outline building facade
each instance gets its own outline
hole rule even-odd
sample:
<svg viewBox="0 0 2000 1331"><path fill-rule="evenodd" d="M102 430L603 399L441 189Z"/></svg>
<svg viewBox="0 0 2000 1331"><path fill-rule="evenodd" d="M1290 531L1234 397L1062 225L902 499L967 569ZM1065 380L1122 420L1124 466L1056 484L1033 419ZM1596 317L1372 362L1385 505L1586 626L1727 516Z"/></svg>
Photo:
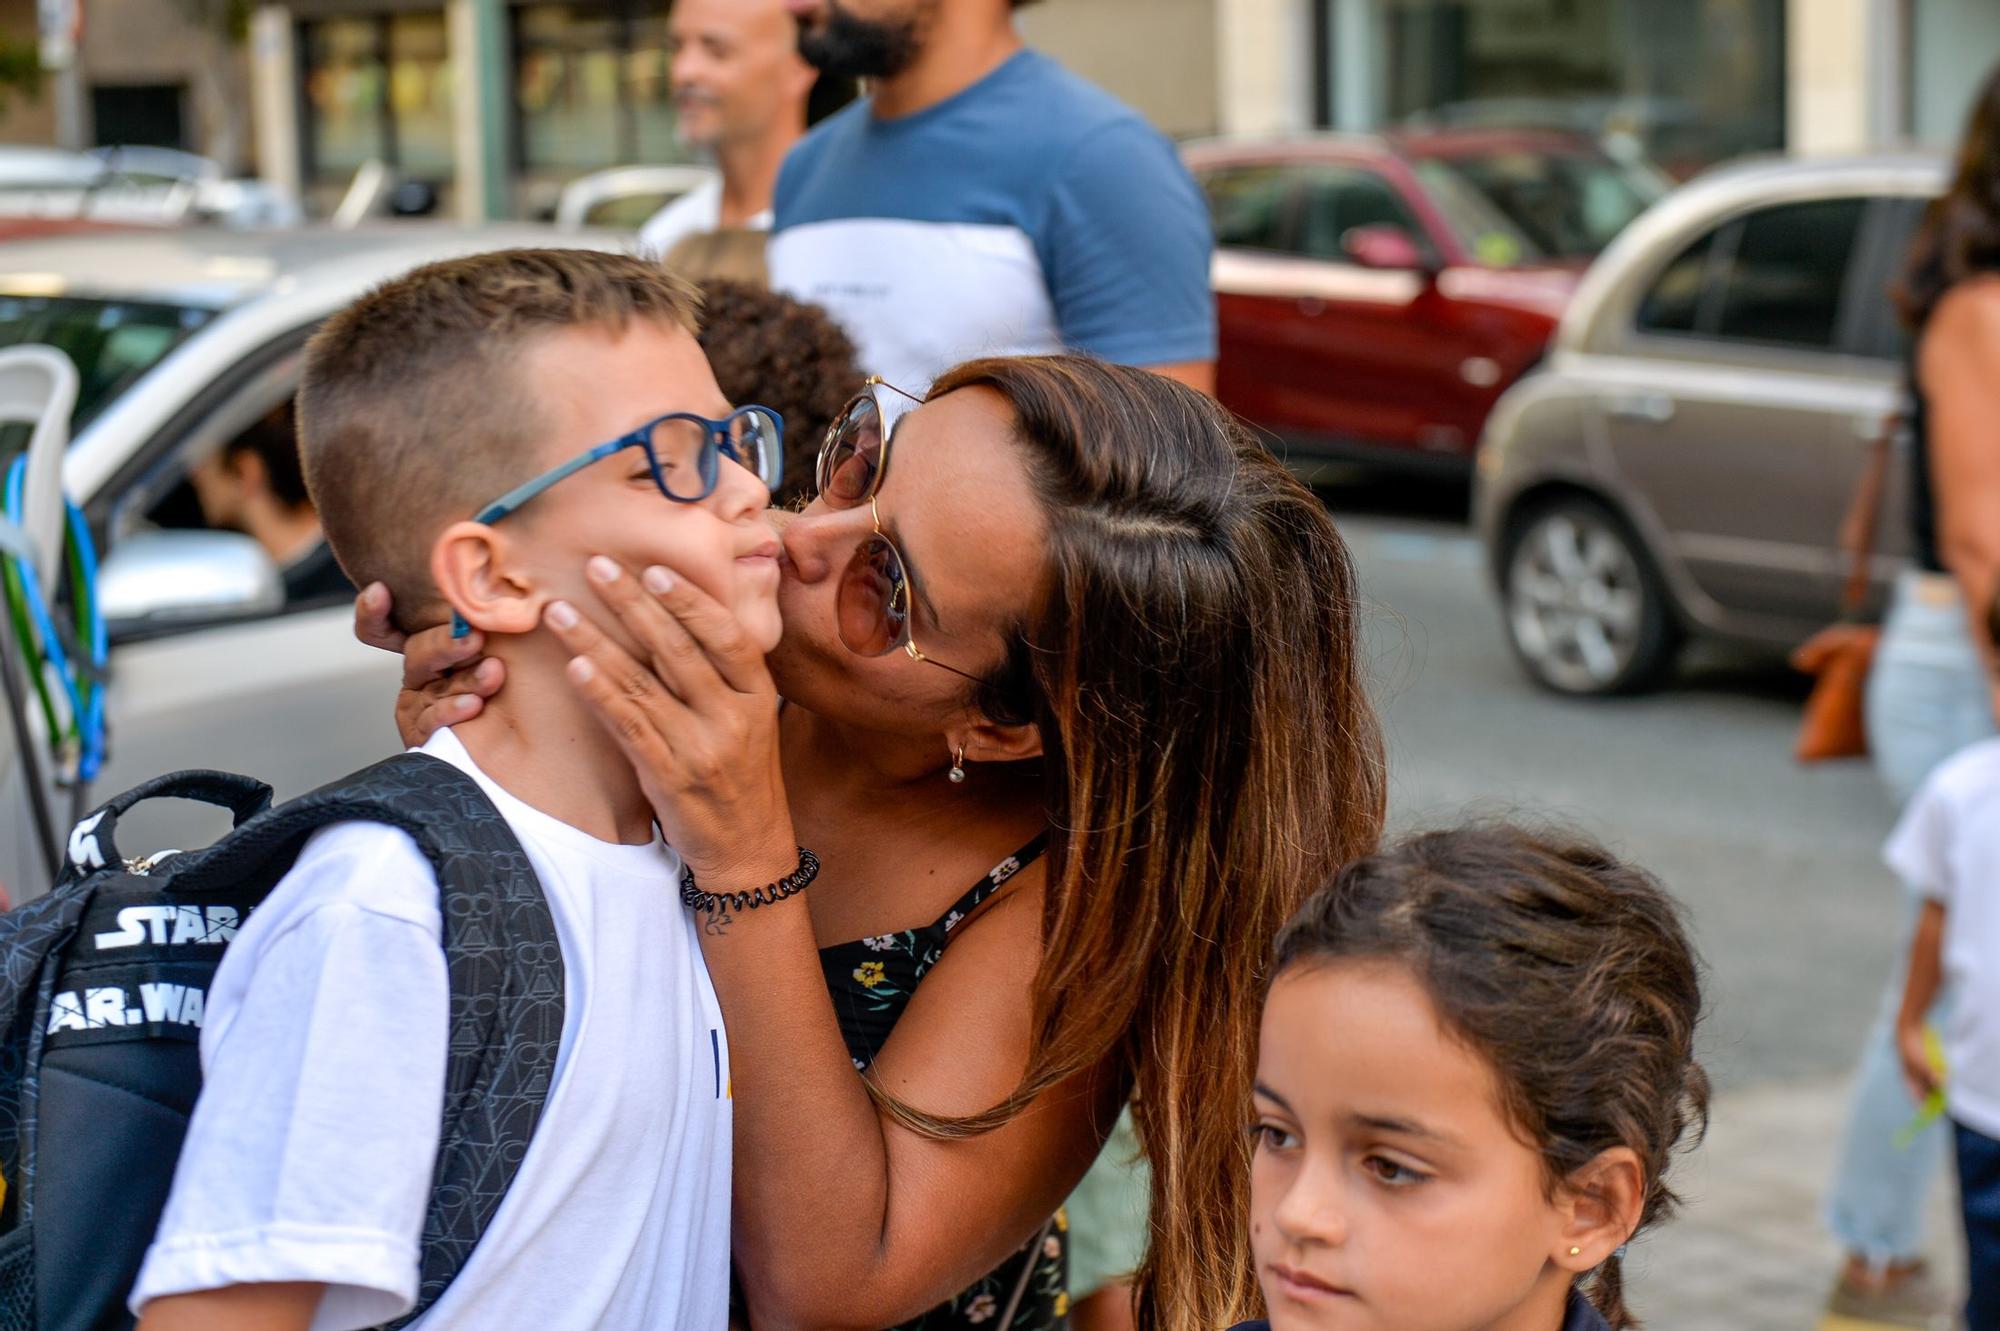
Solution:
<svg viewBox="0 0 2000 1331"><path fill-rule="evenodd" d="M1402 124L1565 124L1648 156L1678 175L1747 151L1849 152L1909 141L1941 149L1954 140L1975 86L2000 55L2000 0L1043 0L1020 11L1026 38L1127 100L1174 137L1335 129L1364 131ZM540 215L566 180L607 165L682 161L668 88L667 0L147 0L87 0L68 119L80 144L134 142L186 148L259 173L324 212L368 161L438 186L448 209L464 216ZM36 92L15 91L0 104L0 141L48 143L64 137L53 78ZM0 0L0 41L34 41L36 0Z"/></svg>
<svg viewBox="0 0 2000 1331"><path fill-rule="evenodd" d="M1854 152L1907 143L1942 149L1955 140L1975 87L2000 56L2000 5L1991 0L1217 0L1218 46L1224 66L1218 120L1224 132L1261 133L1330 128L1364 131L1402 123L1462 124L1535 122L1570 126L1635 146L1677 175L1746 151Z"/></svg>
<svg viewBox="0 0 2000 1331"><path fill-rule="evenodd" d="M44 72L34 88L11 87L0 101L0 142L84 147L123 144L176 148L213 157L233 172L250 167L253 138L248 104L249 72L241 10L225 0L86 0L70 72ZM11 51L33 50L38 40L37 0L0 0L0 41Z"/></svg>

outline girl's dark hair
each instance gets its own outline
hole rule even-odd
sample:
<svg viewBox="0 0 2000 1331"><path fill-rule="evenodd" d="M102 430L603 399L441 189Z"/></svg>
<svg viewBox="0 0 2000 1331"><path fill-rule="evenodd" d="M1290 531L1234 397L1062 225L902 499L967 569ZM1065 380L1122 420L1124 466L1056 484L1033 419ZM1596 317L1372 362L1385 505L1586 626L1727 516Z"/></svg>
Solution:
<svg viewBox="0 0 2000 1331"><path fill-rule="evenodd" d="M1974 100L1957 155L1952 183L1945 193L1930 203L1914 238L1903 274L1891 293L1907 329L1921 331L1947 292L1960 282L1979 273L2000 270L2000 64L1988 73Z"/></svg>
<svg viewBox="0 0 2000 1331"><path fill-rule="evenodd" d="M1424 834L1349 866L1307 903L1277 938L1275 970L1342 959L1393 960L1407 965L1423 985L1448 1027L1494 1064L1508 1111L1523 1136L1542 1156L1552 1187L1611 1147L1629 1147L1643 1164L1646 1191L1639 1230L1668 1216L1679 1201L1663 1180L1674 1149L1692 1125L1697 1139L1706 1128L1709 1087L1692 1047L1700 1011L1699 966L1674 901L1650 875L1586 841L1501 824ZM1587 1294L1615 1331L1641 1325L1624 1303L1621 1261L1615 1254L1593 1273Z"/></svg>
<svg viewBox="0 0 2000 1331"><path fill-rule="evenodd" d="M1130 1078L1138 1139L1153 1168L1148 1251L1135 1278L1140 1331L1212 1331L1255 1315L1257 1290L1248 1242L1248 1156L1240 1124L1217 1107L1249 1101L1268 943L1314 885L1377 845L1385 804L1381 744L1364 680L1356 573L1324 505L1213 399L1153 372L1067 355L977 360L946 372L931 397L978 388L1004 397L1048 528L1044 565L1021 576L1044 588L975 701L987 715L1033 722L1041 733L1049 846L1031 1048L1021 1086L1003 1103L982 1114L948 1119L878 1096L902 1125L936 1137L964 1137L1007 1122L1047 1089L1108 1065Z"/></svg>

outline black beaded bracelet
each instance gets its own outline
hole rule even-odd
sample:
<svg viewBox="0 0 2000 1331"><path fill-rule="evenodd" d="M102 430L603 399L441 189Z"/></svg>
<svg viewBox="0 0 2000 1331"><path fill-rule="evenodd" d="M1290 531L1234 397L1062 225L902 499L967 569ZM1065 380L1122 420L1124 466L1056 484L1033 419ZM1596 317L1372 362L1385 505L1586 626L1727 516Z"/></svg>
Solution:
<svg viewBox="0 0 2000 1331"><path fill-rule="evenodd" d="M692 868L684 867L681 879L681 894L684 904L694 910L713 913L727 908L736 910L755 909L764 904L775 904L804 890L817 876L820 866L816 854L800 845L798 866L789 875L753 891L710 893L697 889Z"/></svg>

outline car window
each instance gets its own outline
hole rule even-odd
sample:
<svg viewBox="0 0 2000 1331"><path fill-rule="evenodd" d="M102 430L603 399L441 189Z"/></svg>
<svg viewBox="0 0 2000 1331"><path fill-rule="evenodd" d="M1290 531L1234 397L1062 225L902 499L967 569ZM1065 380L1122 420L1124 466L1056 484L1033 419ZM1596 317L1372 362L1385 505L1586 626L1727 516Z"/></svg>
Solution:
<svg viewBox="0 0 2000 1331"><path fill-rule="evenodd" d="M150 302L35 296L0 296L0 347L37 343L51 345L67 354L79 370L79 393L72 421L73 430L82 426L214 316L213 310Z"/></svg>
<svg viewBox="0 0 2000 1331"><path fill-rule="evenodd" d="M1287 248L1286 211L1292 195L1293 176L1282 166L1269 164L1219 168L1202 174L1200 180L1209 205L1217 247L1275 250Z"/></svg>
<svg viewBox="0 0 2000 1331"><path fill-rule="evenodd" d="M304 482L298 451L294 397L302 365L301 330L279 340L238 367L232 384L184 432L155 441L143 463L110 502L107 530L110 550L137 533L165 529L199 529L237 531L258 541L280 573L285 593L285 612L351 601L353 591L326 549Z"/></svg>
<svg viewBox="0 0 2000 1331"><path fill-rule="evenodd" d="M1341 241L1348 232L1363 227L1389 227L1408 235L1424 252L1432 249L1417 217L1399 193L1380 174L1364 169L1332 165L1306 167L1300 172L1301 194L1297 251L1313 258L1347 261Z"/></svg>
<svg viewBox="0 0 2000 1331"><path fill-rule="evenodd" d="M1697 331L1709 264L1719 231L1709 232L1689 246L1666 267L1640 304L1637 325L1642 331L1691 334Z"/></svg>
<svg viewBox="0 0 2000 1331"><path fill-rule="evenodd" d="M1466 251L1480 264L1492 267L1505 267L1547 260L1551 255L1451 165L1435 159L1417 162L1413 168L1431 198Z"/></svg>
<svg viewBox="0 0 2000 1331"><path fill-rule="evenodd" d="M680 196L676 193L657 190L605 198L593 204L585 211L580 225L588 227L633 231L639 230L660 211Z"/></svg>
<svg viewBox="0 0 2000 1331"><path fill-rule="evenodd" d="M1809 348L1831 348L1837 341L1841 303L1852 253L1866 207L1866 199L1848 198L1783 205L1762 210L1742 220L1732 251L1716 275L1721 284L1713 331L1718 338Z"/></svg>
<svg viewBox="0 0 2000 1331"><path fill-rule="evenodd" d="M1862 197L1776 205L1728 222L1690 245L1664 269L1640 304L1635 326L1645 332L1693 335L1711 339L1813 349L1833 348L1840 340L1840 316L1851 263L1869 201Z"/></svg>
<svg viewBox="0 0 2000 1331"><path fill-rule="evenodd" d="M1882 226L1881 252L1888 256L1887 270L1882 280L1882 299L1861 301L1859 338L1866 355L1903 361L1909 355L1910 333L1903 323L1896 304L1889 294L1892 287L1900 282L1911 243L1930 200L1906 197L1881 200Z"/></svg>
<svg viewBox="0 0 2000 1331"><path fill-rule="evenodd" d="M1415 168L1431 189L1443 190L1442 180L1465 185L1504 217L1510 228L1526 236L1543 255L1586 258L1601 252L1631 220L1657 200L1661 192L1649 178L1621 166L1610 158L1587 153L1516 150L1421 160Z"/></svg>

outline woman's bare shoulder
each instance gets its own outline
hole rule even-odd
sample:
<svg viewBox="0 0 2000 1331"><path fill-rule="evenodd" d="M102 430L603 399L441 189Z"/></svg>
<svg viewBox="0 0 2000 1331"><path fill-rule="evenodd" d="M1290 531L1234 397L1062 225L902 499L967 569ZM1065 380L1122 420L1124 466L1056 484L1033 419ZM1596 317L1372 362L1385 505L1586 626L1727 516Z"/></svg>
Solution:
<svg viewBox="0 0 2000 1331"><path fill-rule="evenodd" d="M2000 342L2000 272L1981 274L1957 283L1941 297L1925 329L1925 346L1971 338L1984 342Z"/></svg>

